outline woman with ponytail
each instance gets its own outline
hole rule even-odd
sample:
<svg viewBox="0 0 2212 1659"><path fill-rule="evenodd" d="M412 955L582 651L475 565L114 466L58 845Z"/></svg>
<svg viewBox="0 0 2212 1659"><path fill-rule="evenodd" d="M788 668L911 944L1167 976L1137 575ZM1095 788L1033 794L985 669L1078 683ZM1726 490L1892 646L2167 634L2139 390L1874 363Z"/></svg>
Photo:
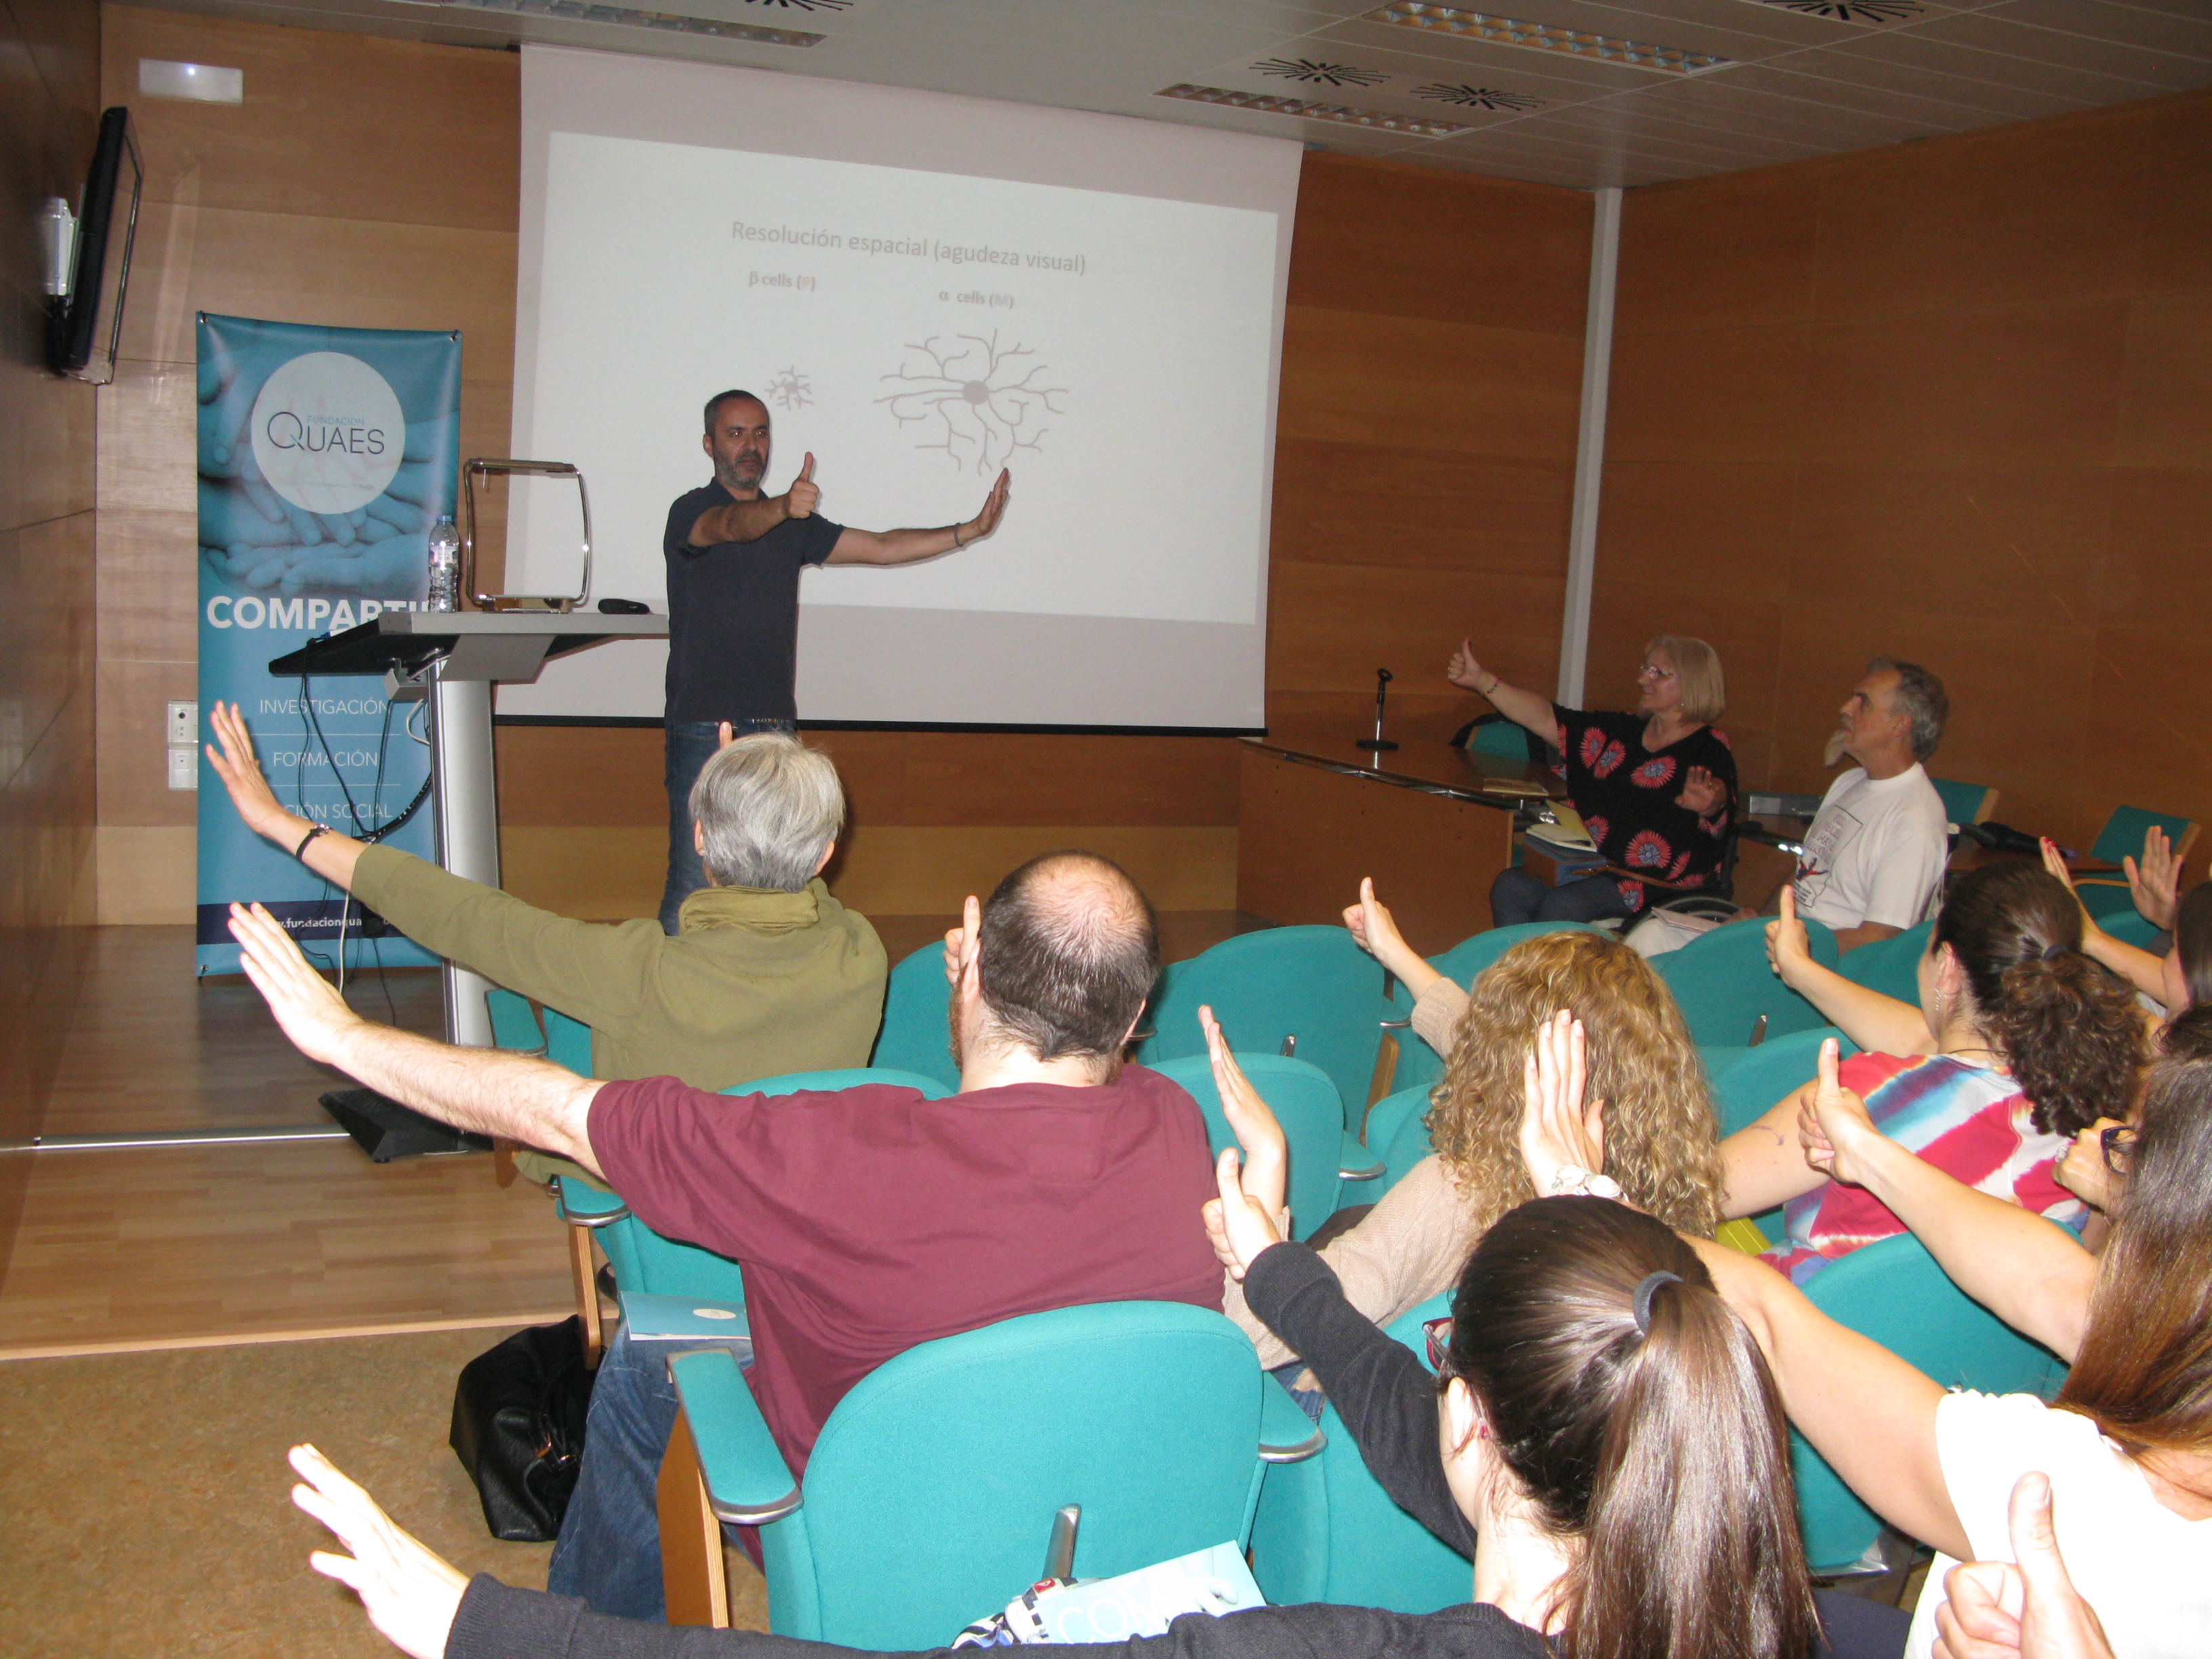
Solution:
<svg viewBox="0 0 2212 1659"><path fill-rule="evenodd" d="M1873 1123L1901 1145L1969 1186L2057 1221L2080 1225L2087 1209L2053 1176L2075 1133L2129 1109L2144 1059L2143 1020L2129 988L2082 952L2081 909L2066 886L2034 864L1987 866L1966 876L1942 905L1919 963L1917 1007L1855 984L1813 960L1785 887L1781 917L1767 931L1773 969L1865 1051L1843 1061L1842 1085L1863 1099ZM1833 1182L1800 1156L1796 1125L1810 1083L1723 1144L1727 1215L1741 1218L1784 1204L1785 1237L1767 1256L1798 1284L1850 1250L1905 1230L1898 1216L1869 1193Z"/></svg>
<svg viewBox="0 0 2212 1659"><path fill-rule="evenodd" d="M1307 1246L1280 1241L1268 1200L1245 1194L1235 1152L1224 1152L1206 1223L1258 1308L1319 1370L1370 1468L1401 1506L1472 1560L1472 1601L1422 1616L1315 1604L1178 1618L1164 1637L1085 1645L1093 1659L1897 1659L1905 1620L1872 1601L1812 1591L1796 1528L1789 1456L1777 1392L1759 1349L1689 1246L1656 1219L1595 1195L1568 1193L1522 1204L1492 1225L1465 1266L1454 1303L1453 1335L1437 1378L1346 1302L1328 1265ZM297 1448L295 1501L335 1531L353 1557L317 1555L317 1568L357 1587L377 1626L416 1659L550 1652L590 1659L825 1659L848 1651L748 1632L673 1630L599 1617L566 1600L464 1578L408 1536L311 1448ZM1543 1030L1544 1067L1528 1066L1531 1112L1582 1099L1581 1036L1562 1018ZM1543 1188L1591 1183L1584 1170L1530 1158Z"/></svg>

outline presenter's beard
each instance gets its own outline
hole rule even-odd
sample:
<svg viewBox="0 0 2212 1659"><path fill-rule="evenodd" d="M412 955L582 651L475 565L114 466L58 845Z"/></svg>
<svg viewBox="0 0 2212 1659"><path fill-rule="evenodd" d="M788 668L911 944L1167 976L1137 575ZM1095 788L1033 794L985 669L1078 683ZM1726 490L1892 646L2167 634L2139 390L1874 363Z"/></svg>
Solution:
<svg viewBox="0 0 2212 1659"><path fill-rule="evenodd" d="M732 491L750 491L758 489L765 473L768 460L765 455L747 453L734 459L721 470L720 481Z"/></svg>

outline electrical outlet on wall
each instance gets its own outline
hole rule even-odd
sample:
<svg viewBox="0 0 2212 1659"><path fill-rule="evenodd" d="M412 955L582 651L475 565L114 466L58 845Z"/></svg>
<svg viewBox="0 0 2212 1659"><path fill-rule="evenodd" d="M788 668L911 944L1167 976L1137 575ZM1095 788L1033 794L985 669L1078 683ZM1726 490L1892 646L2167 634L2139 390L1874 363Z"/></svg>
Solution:
<svg viewBox="0 0 2212 1659"><path fill-rule="evenodd" d="M199 751L196 745L170 745L167 750L167 787L170 790L193 791L197 789Z"/></svg>
<svg viewBox="0 0 2212 1659"><path fill-rule="evenodd" d="M167 742L172 745L196 745L198 739L198 704L196 701L171 700L167 703Z"/></svg>

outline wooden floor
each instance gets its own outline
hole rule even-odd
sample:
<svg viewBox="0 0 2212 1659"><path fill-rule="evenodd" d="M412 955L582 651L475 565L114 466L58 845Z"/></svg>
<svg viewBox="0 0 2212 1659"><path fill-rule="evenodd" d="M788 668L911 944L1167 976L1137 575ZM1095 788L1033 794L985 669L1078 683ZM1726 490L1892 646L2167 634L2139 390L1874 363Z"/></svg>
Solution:
<svg viewBox="0 0 2212 1659"><path fill-rule="evenodd" d="M23 1152L33 1161L18 1237L0 1278L0 1358L545 1322L571 1309L562 1231L544 1193L524 1183L496 1188L488 1155L420 1158L378 1167L347 1139ZM195 979L187 927L96 929L43 1128L47 1137L331 1126L316 1097L344 1080L293 1051L243 978ZM441 1024L438 976L428 969L355 976L347 999L368 1017L435 1034ZM1176 960L1260 922L1237 914L1206 912L1162 916L1164 954ZM877 923L894 961L941 933L950 918L883 917Z"/></svg>

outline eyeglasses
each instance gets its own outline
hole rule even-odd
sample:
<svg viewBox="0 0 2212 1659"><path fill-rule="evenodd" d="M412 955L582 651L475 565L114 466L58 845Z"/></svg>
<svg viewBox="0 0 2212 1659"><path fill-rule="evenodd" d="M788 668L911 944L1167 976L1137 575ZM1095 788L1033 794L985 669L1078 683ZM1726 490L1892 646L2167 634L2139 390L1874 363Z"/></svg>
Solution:
<svg viewBox="0 0 2212 1659"><path fill-rule="evenodd" d="M1422 1325L1430 1368L1442 1376L1449 1374L1449 1351L1454 1331L1454 1321L1450 1316L1425 1321Z"/></svg>
<svg viewBox="0 0 2212 1659"><path fill-rule="evenodd" d="M2106 1167L2114 1175L2124 1176L2129 1173L2136 1135L2136 1129L2132 1125L2120 1124L2104 1128L2100 1136L2100 1151Z"/></svg>
<svg viewBox="0 0 2212 1659"><path fill-rule="evenodd" d="M1639 679L1650 678L1663 680L1676 678L1676 671L1646 663L1639 667L1637 676Z"/></svg>

